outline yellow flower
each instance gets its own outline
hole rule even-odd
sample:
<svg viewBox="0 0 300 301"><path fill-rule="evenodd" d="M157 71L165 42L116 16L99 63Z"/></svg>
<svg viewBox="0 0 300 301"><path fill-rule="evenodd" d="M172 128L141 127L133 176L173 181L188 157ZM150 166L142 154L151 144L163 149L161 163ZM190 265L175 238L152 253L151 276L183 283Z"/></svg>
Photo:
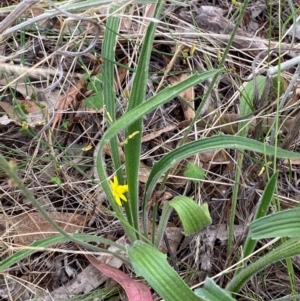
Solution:
<svg viewBox="0 0 300 301"><path fill-rule="evenodd" d="M112 193L115 199L117 204L120 206L122 205L121 202L121 198L123 201L127 201L127 199L125 195L124 195L127 191L128 193L128 185L119 185L118 181L117 176L114 176L113 180L114 181L110 180L110 184L112 189Z"/></svg>

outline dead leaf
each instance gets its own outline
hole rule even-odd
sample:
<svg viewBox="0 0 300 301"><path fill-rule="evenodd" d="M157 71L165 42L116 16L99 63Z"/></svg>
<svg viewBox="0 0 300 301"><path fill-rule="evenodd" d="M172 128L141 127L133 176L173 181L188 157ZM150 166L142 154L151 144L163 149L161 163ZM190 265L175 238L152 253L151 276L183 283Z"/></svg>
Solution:
<svg viewBox="0 0 300 301"><path fill-rule="evenodd" d="M132 25L132 18L124 14L125 11L126 10L128 10L128 7L124 6L122 13L125 15L123 15L120 17L120 21L119 30L122 32L129 32ZM132 4L129 8L128 14L130 15L130 16L134 14L134 10L137 8L133 5Z"/></svg>
<svg viewBox="0 0 300 301"><path fill-rule="evenodd" d="M191 120L195 117L194 104L195 93L194 92L194 87L190 87L184 91L179 94L180 98L183 98L180 101L184 115L186 120ZM191 76L183 72L183 74L169 78L169 82L173 85L177 84Z"/></svg>
<svg viewBox="0 0 300 301"><path fill-rule="evenodd" d="M125 80L128 73L128 69L124 68L125 67L118 66L116 76L115 74L115 79L116 85L118 90L122 91L122 85ZM122 65L127 66L128 64L128 59L126 58L125 57L122 61ZM126 95L122 95L124 96L125 99L126 97Z"/></svg>
<svg viewBox="0 0 300 301"><path fill-rule="evenodd" d="M41 111L40 108L34 101L30 100L22 99L24 100L19 100L19 103L23 105L27 113L36 113Z"/></svg>
<svg viewBox="0 0 300 301"><path fill-rule="evenodd" d="M172 131L173 130L178 127L175 125L168 125L162 129L155 131L154 131L149 134L143 136L142 139L142 143L145 142L150 141L160 136L161 134Z"/></svg>
<svg viewBox="0 0 300 301"><path fill-rule="evenodd" d="M99 272L99 270L91 264L90 264L80 273L76 277L68 283L56 289L50 293L40 292L35 292L40 297L26 301L57 301L64 300L83 293L88 293L93 290L97 288L105 282L108 278L107 276ZM97 255L97 260L103 262L107 265L109 265L118 269L122 266L123 262L119 259L107 253ZM116 253L120 253L120 249L111 245L107 250L113 254ZM115 242L124 247L127 243L125 237L123 236Z"/></svg>
<svg viewBox="0 0 300 301"><path fill-rule="evenodd" d="M256 18L264 11L267 10L267 5L261 1L256 1L248 11L244 13L243 20L245 25L247 29L247 32L255 34L259 28L263 26L263 25L258 22ZM259 17L258 20L260 19Z"/></svg>
<svg viewBox="0 0 300 301"><path fill-rule="evenodd" d="M24 101L20 101L20 104L25 104L25 109L28 113L29 112L26 116L26 121L28 125L28 126L33 127L44 124L45 122L44 114L42 113L40 109L35 103L31 101L27 101L23 100ZM17 114L15 114L14 110L11 104L4 102L0 102L0 106L7 114L10 118L6 117L7 118L3 118L3 121L0 120L0 124L5 124L1 122L9 122L7 123L13 122L18 125L22 125Z"/></svg>
<svg viewBox="0 0 300 301"><path fill-rule="evenodd" d="M144 284L132 279L126 274L119 270L101 262L96 259L92 256L86 255L87 259L101 272L108 277L113 279L119 283L123 288L125 290L128 297L128 301L153 301L152 296L149 288Z"/></svg>
<svg viewBox="0 0 300 301"><path fill-rule="evenodd" d="M291 164L294 165L300 165L300 160L298 159L291 159L289 160L284 160L284 164L287 165Z"/></svg>
<svg viewBox="0 0 300 301"><path fill-rule="evenodd" d="M0 220L6 221L6 225L2 225L7 229L7 231L11 232L10 237L13 237L15 244L22 245L27 245L31 244L34 240L38 240L53 236L59 234L43 217L39 212L32 212L30 213L23 214L16 216L12 216L10 217L6 215L0 214ZM88 218L78 214L68 213L52 212L48 212L48 214L51 218L57 222L59 226L63 228L66 232L71 233L78 231L82 231L84 225Z"/></svg>
<svg viewBox="0 0 300 301"><path fill-rule="evenodd" d="M66 96L62 97L59 102L58 105L57 109L61 111L67 110L67 109L74 100L75 102L77 94L80 93L81 89L85 86L86 82L83 80L79 80L76 84L76 85L71 87L66 93ZM52 130L54 130L56 124L61 120L63 113L59 112L56 112L53 121L52 126Z"/></svg>
<svg viewBox="0 0 300 301"><path fill-rule="evenodd" d="M175 254L181 241L183 236L182 231L182 229L178 227L167 227L165 232L167 237L169 246L172 253ZM160 244L159 249L160 251L166 254L168 251L164 240L162 240Z"/></svg>
<svg viewBox="0 0 300 301"><path fill-rule="evenodd" d="M6 125L12 122L14 122L14 120L7 117L9 116L6 115L4 115L0 117L0 124L2 125Z"/></svg>
<svg viewBox="0 0 300 301"><path fill-rule="evenodd" d="M6 102L0 102L0 106L11 119L16 123L20 125L20 122L17 120L16 119L13 108L11 104Z"/></svg>

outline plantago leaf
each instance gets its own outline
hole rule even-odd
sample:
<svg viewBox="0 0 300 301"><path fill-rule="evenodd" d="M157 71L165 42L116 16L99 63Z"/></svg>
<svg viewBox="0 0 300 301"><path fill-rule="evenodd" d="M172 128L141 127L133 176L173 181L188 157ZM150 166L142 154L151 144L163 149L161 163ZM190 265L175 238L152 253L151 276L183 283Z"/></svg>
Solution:
<svg viewBox="0 0 300 301"><path fill-rule="evenodd" d="M250 224L250 229L249 227L250 232L249 234L252 239L257 239L277 237L300 237L300 208L292 209L286 210L269 215L256 220Z"/></svg>
<svg viewBox="0 0 300 301"><path fill-rule="evenodd" d="M146 279L152 288L166 301L181 301L186 300L193 301L197 301L201 300L193 292L168 263L165 255L152 246L140 241L135 241L133 245L127 247L128 255L136 273Z"/></svg>
<svg viewBox="0 0 300 301"><path fill-rule="evenodd" d="M241 94L242 95L240 103L240 112L241 116L245 116L250 113L254 110L253 103L255 95L255 89L254 80L251 80L246 84L244 89ZM256 77L256 80L259 97L263 94L264 89L266 85L266 77L260 75ZM243 121L238 124L239 131L239 135L244 137L247 136L248 129L250 124L249 121Z"/></svg>
<svg viewBox="0 0 300 301"><path fill-rule="evenodd" d="M217 285L215 283L212 279L208 278L206 278L204 288L199 289L195 290L195 294L200 297L204 300L209 301L236 301L231 296L229 292L223 289L222 289Z"/></svg>
<svg viewBox="0 0 300 301"><path fill-rule="evenodd" d="M182 222L184 230L184 235L191 235L201 230L211 224L211 219L207 203L206 203L201 206L197 205L195 201L190 198L182 196L177 196L172 201L164 203L162 214L160 220L159 225L156 232L156 237L154 243L157 248L159 246L162 239L171 213L174 208L176 210Z"/></svg>
<svg viewBox="0 0 300 301"><path fill-rule="evenodd" d="M284 242L280 245L269 252L265 255L261 257L256 261L252 263L244 269L242 270L230 280L226 287L227 290L232 293L236 293L240 291L244 284L255 274L264 268L271 264L284 259L300 254L300 242L298 238L293 238Z"/></svg>
<svg viewBox="0 0 300 301"><path fill-rule="evenodd" d="M246 149L250 151L256 152L272 156L275 152L278 158L295 158L300 159L300 154L298 153L271 146L252 139L229 135L220 134L218 135L193 141L179 147L169 152L165 155L157 162L154 165L148 178L145 191L144 202L147 202L150 198L157 180L171 167L176 163L181 160L198 153L214 149L233 148L242 150Z"/></svg>
<svg viewBox="0 0 300 301"><path fill-rule="evenodd" d="M254 88L254 80L250 80L252 81L247 82L244 89L241 94L242 94L240 105L240 112L241 116L246 115L253 111L253 107L254 93L255 89ZM259 97L262 95L266 82L266 77L261 75L260 75L256 77L256 79Z"/></svg>
<svg viewBox="0 0 300 301"><path fill-rule="evenodd" d="M173 207L177 212L182 222L184 229L184 235L190 235L194 234L199 231L211 224L211 218L209 213L208 204L206 203L200 206L196 204L196 202L190 198L183 196L177 196L169 203L171 207Z"/></svg>

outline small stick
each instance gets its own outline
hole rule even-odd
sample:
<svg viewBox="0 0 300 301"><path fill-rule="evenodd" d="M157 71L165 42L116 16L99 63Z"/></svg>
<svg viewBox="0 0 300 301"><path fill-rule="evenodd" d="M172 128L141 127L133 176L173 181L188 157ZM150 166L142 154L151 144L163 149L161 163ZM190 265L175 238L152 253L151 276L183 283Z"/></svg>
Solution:
<svg viewBox="0 0 300 301"><path fill-rule="evenodd" d="M41 0L24 0L16 6L13 11L11 11L9 15L0 23L0 34L1 34L14 23L16 19L17 19L27 10L36 3L40 1Z"/></svg>

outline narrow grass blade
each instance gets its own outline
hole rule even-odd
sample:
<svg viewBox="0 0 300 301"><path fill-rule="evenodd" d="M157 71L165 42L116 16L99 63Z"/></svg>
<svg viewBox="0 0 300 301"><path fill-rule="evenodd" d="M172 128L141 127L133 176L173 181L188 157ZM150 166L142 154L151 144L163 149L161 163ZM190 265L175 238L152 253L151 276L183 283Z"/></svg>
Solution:
<svg viewBox="0 0 300 301"><path fill-rule="evenodd" d="M21 260L35 253L53 245L70 241L68 238L62 235L57 235L45 239L33 242L27 249L19 251L13 255L8 257L2 261L0 261L0 271L2 271L17 263ZM121 250L125 251L124 247L110 240L93 235L83 234L77 233L72 235L73 239L80 240L83 242L96 242L115 246ZM100 252L111 253L105 249L99 248L98 249ZM113 253L113 255L124 261L124 259Z"/></svg>
<svg viewBox="0 0 300 301"><path fill-rule="evenodd" d="M126 137L128 140L125 146L125 156L126 160L125 162L126 168L127 182L129 190L128 192L129 196L129 204L133 222L133 225L136 230L139 230L139 211L138 213L139 205L138 203L139 199L138 193L139 189L139 183L137 180L139 175L140 157L141 143L143 124L143 118L142 116L130 124L126 130ZM145 101L146 90L147 88L148 73L150 58L152 50L152 46L155 34L157 22L151 22L148 26L139 58L138 64L131 91L129 101L127 112L129 112ZM158 18L164 2L165 1L159 0L155 8L154 18ZM134 137L130 139L128 137L134 134Z"/></svg>
<svg viewBox="0 0 300 301"><path fill-rule="evenodd" d="M270 204L273 197L274 193L277 183L278 171L273 174L273 175L270 179L264 191L260 201L257 208L254 218L254 222L255 221L265 216L268 210ZM251 254L251 253L254 249L255 245L250 248L251 243L244 251L244 257L246 257ZM249 251L248 249L249 246Z"/></svg>
<svg viewBox="0 0 300 301"><path fill-rule="evenodd" d="M254 221L255 221L266 215L267 212L272 199L277 183L278 172L277 172L273 174L273 175L270 179L264 191L259 203L255 214ZM247 236L246 240L244 244L243 253L243 258L248 257L253 251L257 243L257 240L252 239L251 236L251 231L250 231ZM239 269L237 269L235 274L236 274L240 271L240 267Z"/></svg>
<svg viewBox="0 0 300 301"><path fill-rule="evenodd" d="M127 247L128 255L136 273L136 274L145 278L152 288L166 301L181 301L186 300L193 301L197 301L201 300L193 292L168 263L165 255L152 246L140 241L135 241L133 245Z"/></svg>
<svg viewBox="0 0 300 301"><path fill-rule="evenodd" d="M286 210L269 215L256 220L250 224L249 232L249 236L253 239L257 239L277 237L300 237L300 208Z"/></svg>

